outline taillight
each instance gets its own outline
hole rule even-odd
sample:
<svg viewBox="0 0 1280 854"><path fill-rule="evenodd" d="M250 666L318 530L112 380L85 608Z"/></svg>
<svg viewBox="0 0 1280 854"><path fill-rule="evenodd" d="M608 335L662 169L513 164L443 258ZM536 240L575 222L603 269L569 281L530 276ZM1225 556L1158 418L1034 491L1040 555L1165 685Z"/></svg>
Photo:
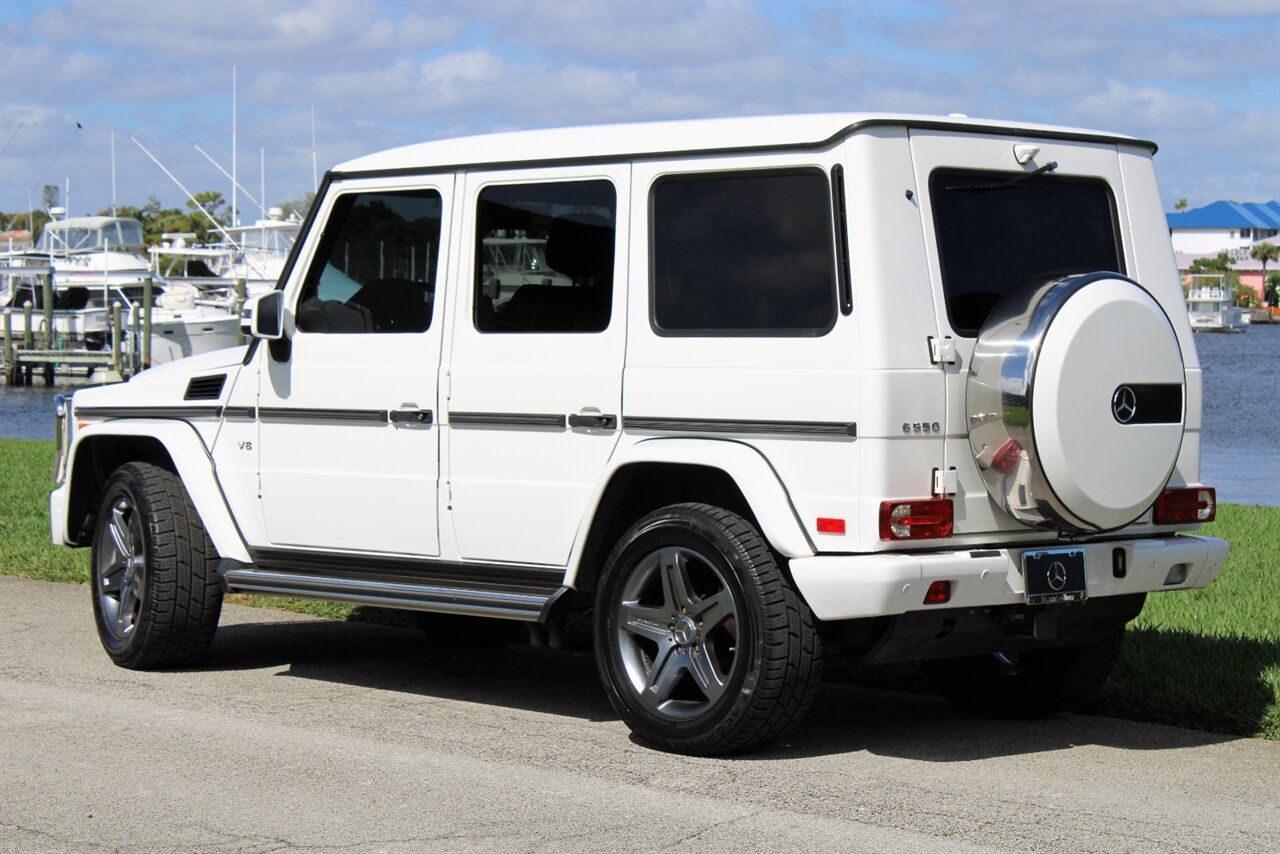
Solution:
<svg viewBox="0 0 1280 854"><path fill-rule="evenodd" d="M1165 490L1157 500L1154 507L1153 520L1156 525L1212 522L1216 515L1216 490L1211 487L1172 488Z"/></svg>
<svg viewBox="0 0 1280 854"><path fill-rule="evenodd" d="M879 523L881 540L905 540L947 538L952 535L954 513L952 499L920 499L907 501L883 501L880 506Z"/></svg>

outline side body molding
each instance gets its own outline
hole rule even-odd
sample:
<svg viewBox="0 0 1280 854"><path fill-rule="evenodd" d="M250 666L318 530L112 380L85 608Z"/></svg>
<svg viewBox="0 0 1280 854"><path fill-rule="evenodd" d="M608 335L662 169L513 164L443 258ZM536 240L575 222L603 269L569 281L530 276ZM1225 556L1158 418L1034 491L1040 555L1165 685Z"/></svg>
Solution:
<svg viewBox="0 0 1280 854"><path fill-rule="evenodd" d="M51 513L55 528L69 544L74 533L68 530L71 492L92 488L76 481L78 456L97 445L127 440L153 440L163 446L202 520L208 534L221 557L246 563L251 561L243 538L232 516L215 473L213 461L200 435L192 424L178 419L122 419L95 423L83 429L76 438L68 455L67 482L51 494Z"/></svg>
<svg viewBox="0 0 1280 854"><path fill-rule="evenodd" d="M786 558L812 557L816 552L777 473L757 449L743 442L714 438L653 438L619 446L596 486L578 530L565 581L565 586L574 587L591 527L604 495L611 481L620 470L631 465L649 463L698 466L718 469L729 475L741 491L757 520L767 541Z"/></svg>

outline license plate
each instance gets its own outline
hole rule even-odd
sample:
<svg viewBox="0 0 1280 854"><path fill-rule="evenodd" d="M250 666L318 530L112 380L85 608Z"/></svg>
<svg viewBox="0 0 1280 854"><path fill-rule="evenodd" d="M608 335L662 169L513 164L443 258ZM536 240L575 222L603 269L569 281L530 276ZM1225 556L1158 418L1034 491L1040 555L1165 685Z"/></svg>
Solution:
<svg viewBox="0 0 1280 854"><path fill-rule="evenodd" d="M1055 549L1025 552L1023 556L1023 573L1026 604L1045 604L1083 601L1087 598L1085 562L1084 552L1080 549Z"/></svg>

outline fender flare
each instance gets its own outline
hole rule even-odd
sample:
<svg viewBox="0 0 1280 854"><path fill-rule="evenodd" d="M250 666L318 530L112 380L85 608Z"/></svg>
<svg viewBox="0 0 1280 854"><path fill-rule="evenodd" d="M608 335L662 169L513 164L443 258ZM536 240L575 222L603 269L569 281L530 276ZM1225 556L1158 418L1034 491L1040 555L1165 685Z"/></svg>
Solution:
<svg viewBox="0 0 1280 854"><path fill-rule="evenodd" d="M74 479L78 454L84 446L108 437L152 439L159 443L168 455L206 529L212 543L221 557L247 563L251 561L244 538L235 522L216 476L212 457L195 427L186 421L167 419L122 419L97 423L85 428L76 436L68 455L66 488L68 497L77 488ZM69 541L68 519L64 518L62 536Z"/></svg>
<svg viewBox="0 0 1280 854"><path fill-rule="evenodd" d="M712 468L725 472L739 488L755 516L763 535L773 548L786 558L811 557L817 553L778 474L758 449L740 441L716 438L651 438L617 449L596 485L579 526L564 583L571 588L575 586L587 540L604 495L616 474L625 467L640 463L661 463Z"/></svg>

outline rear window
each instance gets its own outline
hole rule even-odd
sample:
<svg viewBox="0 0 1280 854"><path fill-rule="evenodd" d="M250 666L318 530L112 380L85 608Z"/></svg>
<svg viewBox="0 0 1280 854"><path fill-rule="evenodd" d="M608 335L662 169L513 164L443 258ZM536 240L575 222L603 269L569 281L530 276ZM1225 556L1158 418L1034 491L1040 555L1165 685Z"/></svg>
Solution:
<svg viewBox="0 0 1280 854"><path fill-rule="evenodd" d="M1029 282L1041 282L1067 275L1097 271L1124 273L1113 195L1104 181L1042 175L997 187L1026 173L984 172L939 169L931 173L930 188L944 291L951 327L959 336L976 336L993 307L1003 296Z"/></svg>

